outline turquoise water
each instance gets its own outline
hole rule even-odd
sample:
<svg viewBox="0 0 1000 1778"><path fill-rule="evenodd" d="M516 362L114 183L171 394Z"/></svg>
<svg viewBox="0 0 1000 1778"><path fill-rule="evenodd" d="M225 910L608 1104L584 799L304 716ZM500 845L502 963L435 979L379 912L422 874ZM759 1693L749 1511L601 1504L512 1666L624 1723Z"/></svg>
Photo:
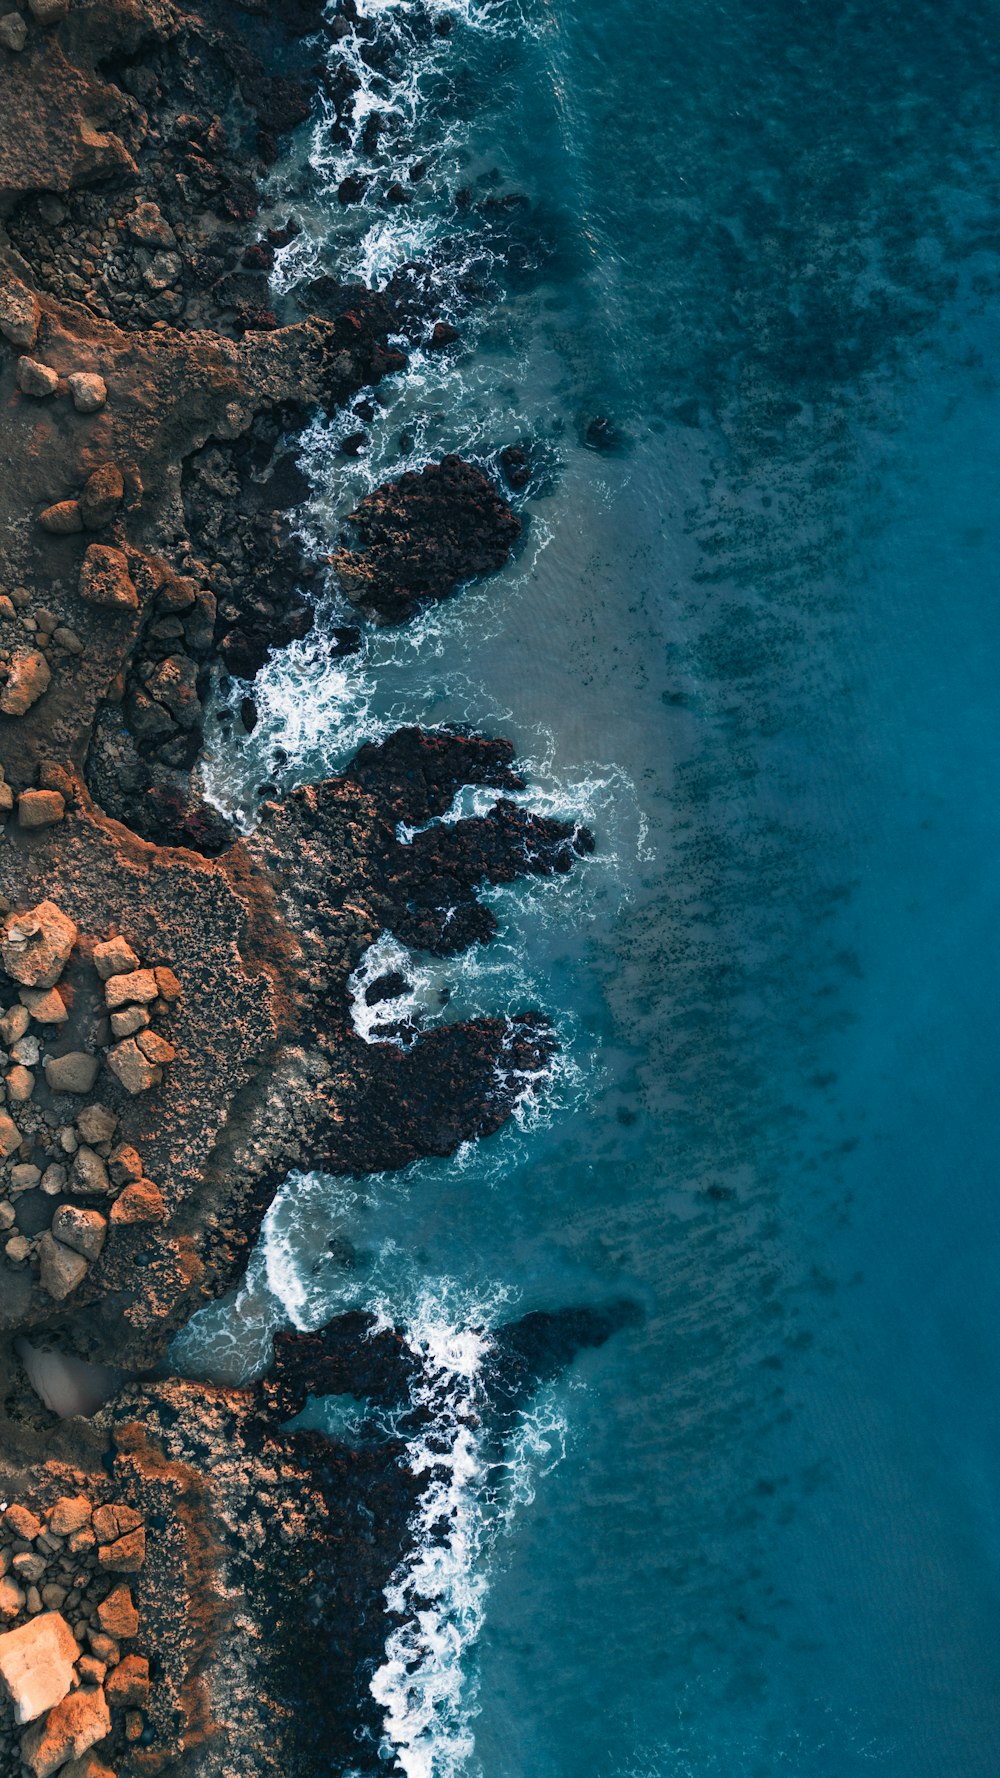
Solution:
<svg viewBox="0 0 1000 1778"><path fill-rule="evenodd" d="M281 743L289 782L338 767L361 739L403 720L466 720L513 737L543 807L587 814L599 851L571 880L496 892L502 934L490 951L440 967L412 958L416 998L452 988L448 1014L540 1003L557 1019L565 1053L541 1105L489 1143L395 1179L290 1181L273 1210L245 1286L184 1337L182 1362L237 1377L265 1362L269 1329L362 1303L402 1323L460 1402L475 1388L482 1328L522 1310L633 1295L646 1315L544 1392L513 1449L503 1511L484 1505L480 1453L455 1449L448 1558L409 1681L384 1666L385 1766L421 1778L996 1778L1000 1770L1000 1364L996 1339L1000 836L1000 544L999 22L986 5L677 0L528 0L476 8L407 74L397 95L433 173L406 215L335 205L336 165L308 131L279 175L308 227L280 274L289 282L324 263L377 278L446 240L453 266L482 250L482 221L455 222L448 191L526 193L513 258L495 238L492 294L471 310L453 296L464 345L447 363L417 355L357 464L336 457L336 424L310 439L318 546L366 486L441 449L490 454L529 437L541 472L526 499L527 547L507 572L349 662L324 663L310 644L272 664L259 687L261 730L208 763L212 794L245 809ZM598 415L617 430L607 453L584 442ZM327 1248L336 1234L358 1252L346 1274Z"/></svg>

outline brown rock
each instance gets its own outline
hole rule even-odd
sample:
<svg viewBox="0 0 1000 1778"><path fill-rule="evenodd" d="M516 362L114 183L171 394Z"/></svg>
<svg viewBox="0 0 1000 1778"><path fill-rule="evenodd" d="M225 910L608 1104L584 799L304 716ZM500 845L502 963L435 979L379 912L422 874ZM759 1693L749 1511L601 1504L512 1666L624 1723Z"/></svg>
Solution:
<svg viewBox="0 0 1000 1778"><path fill-rule="evenodd" d="M127 557L120 551L111 547L96 544L88 547L81 570L80 595L90 603L107 608L134 609L138 608L138 595L129 573Z"/></svg>
<svg viewBox="0 0 1000 1778"><path fill-rule="evenodd" d="M82 1108L75 1121L77 1131L85 1143L95 1146L113 1139L118 1123L118 1116L102 1103L96 1101Z"/></svg>
<svg viewBox="0 0 1000 1778"><path fill-rule="evenodd" d="M91 530L101 529L112 522L124 497L124 479L118 465L109 462L96 470L87 478L80 496L80 509L84 526Z"/></svg>
<svg viewBox="0 0 1000 1778"><path fill-rule="evenodd" d="M77 926L52 901L44 900L25 913L9 915L0 944L0 956L9 975L22 986L33 988L48 988L54 986L67 962L77 937Z"/></svg>
<svg viewBox="0 0 1000 1778"><path fill-rule="evenodd" d="M107 1545L140 1528L143 1523L142 1515L125 1502L114 1502L96 1507L91 1521L99 1543Z"/></svg>
<svg viewBox="0 0 1000 1778"><path fill-rule="evenodd" d="M121 1011L117 1011L111 1015L111 1032L117 1039L134 1035L148 1026L150 1022L149 1012L143 1007L131 1006Z"/></svg>
<svg viewBox="0 0 1000 1778"><path fill-rule="evenodd" d="M148 1701L150 1686L148 1660L136 1655L127 1655L111 1674L106 1687L108 1702L113 1707L144 1707Z"/></svg>
<svg viewBox="0 0 1000 1778"><path fill-rule="evenodd" d="M86 1209L76 1205L66 1204L57 1210L53 1219L52 1232L56 1239L91 1262L96 1261L103 1249L107 1232L107 1220L98 1211Z"/></svg>
<svg viewBox="0 0 1000 1778"><path fill-rule="evenodd" d="M65 814L65 800L59 792L51 790L26 790L18 797L18 824L21 829L34 830L54 825L62 820Z"/></svg>
<svg viewBox="0 0 1000 1778"><path fill-rule="evenodd" d="M40 1024L51 1026L65 1023L68 1016L65 1004L57 989L21 989L20 998L31 1017Z"/></svg>
<svg viewBox="0 0 1000 1778"><path fill-rule="evenodd" d="M59 1613L44 1613L30 1622L0 1636L0 1687L13 1708L15 1723L22 1725L33 1721L65 1699L73 1680L73 1667L79 1651L70 1626Z"/></svg>
<svg viewBox="0 0 1000 1778"><path fill-rule="evenodd" d="M144 1529L140 1527L111 1544L101 1545L98 1551L98 1557L101 1568L107 1572L130 1573L138 1572L144 1564L146 1549L146 1534Z"/></svg>
<svg viewBox="0 0 1000 1778"><path fill-rule="evenodd" d="M81 1255L64 1246L47 1231L39 1238L38 1253L40 1269L40 1280L42 1287L53 1300L59 1302L64 1301L82 1282L88 1271L87 1261Z"/></svg>
<svg viewBox="0 0 1000 1778"><path fill-rule="evenodd" d="M0 1040L10 1047L28 1032L30 1021L30 1015L26 1004L10 1007L0 1018Z"/></svg>
<svg viewBox="0 0 1000 1778"><path fill-rule="evenodd" d="M119 1185L142 1179L142 1161L136 1149L128 1144L123 1143L114 1149L108 1160L108 1167L112 1181Z"/></svg>
<svg viewBox="0 0 1000 1778"><path fill-rule="evenodd" d="M6 1113L0 1113L0 1157L9 1158L11 1154L15 1153L21 1144L21 1136L19 1131L11 1118Z"/></svg>
<svg viewBox="0 0 1000 1778"><path fill-rule="evenodd" d="M84 1095L93 1088L99 1065L96 1057L81 1051L73 1051L58 1057L49 1057L45 1063L45 1075L47 1083L53 1091Z"/></svg>
<svg viewBox="0 0 1000 1778"><path fill-rule="evenodd" d="M176 245L176 237L173 228L164 218L158 206L152 202L139 202L132 213L125 218L126 226L133 237L146 247L167 249Z"/></svg>
<svg viewBox="0 0 1000 1778"><path fill-rule="evenodd" d="M8 1100L13 1104L18 1105L26 1103L31 1097L34 1089L35 1077L27 1068L19 1064L9 1069L5 1082Z"/></svg>
<svg viewBox="0 0 1000 1778"><path fill-rule="evenodd" d="M164 966L157 966L154 971L160 998L171 1004L180 1000L183 992L180 981L172 969Z"/></svg>
<svg viewBox="0 0 1000 1778"><path fill-rule="evenodd" d="M87 1629L87 1640L95 1657L105 1663L109 1667L117 1664L120 1658L120 1651L117 1644L107 1633Z"/></svg>
<svg viewBox="0 0 1000 1778"><path fill-rule="evenodd" d="M166 1205L160 1188L149 1180L142 1179L128 1183L114 1203L110 1212L111 1223L126 1225L145 1223L160 1223L166 1220Z"/></svg>
<svg viewBox="0 0 1000 1778"><path fill-rule="evenodd" d="M120 1641L135 1638L139 1629L139 1615L133 1603L131 1592L127 1584L121 1583L114 1587L107 1597L98 1607L98 1618L102 1631Z"/></svg>
<svg viewBox="0 0 1000 1778"><path fill-rule="evenodd" d="M19 1503L14 1503L5 1510L2 1521L4 1528L15 1537L27 1542L33 1542L40 1535L43 1528L41 1522L35 1514Z"/></svg>
<svg viewBox="0 0 1000 1778"><path fill-rule="evenodd" d="M134 1096L157 1085L162 1077L159 1068L150 1063L138 1048L134 1038L128 1038L114 1046L108 1053L106 1063L126 1090Z"/></svg>
<svg viewBox="0 0 1000 1778"><path fill-rule="evenodd" d="M0 333L12 344L23 347L34 347L40 322L40 307L33 293L18 279L8 272L0 273Z"/></svg>
<svg viewBox="0 0 1000 1778"><path fill-rule="evenodd" d="M78 1759L110 1734L112 1723L103 1688L82 1687L54 1707L44 1719L28 1730L22 1740L22 1758L35 1778L49 1778L71 1759Z"/></svg>
<svg viewBox="0 0 1000 1778"><path fill-rule="evenodd" d="M85 1685L99 1685L103 1684L107 1674L107 1666L92 1655L85 1655L80 1657L76 1664L76 1671L81 1683Z"/></svg>
<svg viewBox="0 0 1000 1778"><path fill-rule="evenodd" d="M74 806L76 802L76 784L70 772L63 766L47 758L40 763L37 775L37 783L40 788L58 790L63 796L67 806ZM50 632L56 625L55 614L40 608L35 614L40 629L44 631L47 624Z"/></svg>
<svg viewBox="0 0 1000 1778"><path fill-rule="evenodd" d="M92 1509L89 1499L83 1495L61 1497L55 1502L47 1514L47 1527L54 1535L66 1537L90 1524Z"/></svg>
<svg viewBox="0 0 1000 1778"><path fill-rule="evenodd" d="M139 1033L135 1041L145 1057L154 1065L165 1066L176 1058L176 1048L153 1030L144 1030Z"/></svg>
<svg viewBox="0 0 1000 1778"><path fill-rule="evenodd" d="M79 503L75 500L66 500L55 503L43 510L39 517L38 523L43 530L55 535L67 535L80 532L83 528L83 520Z"/></svg>
<svg viewBox="0 0 1000 1778"><path fill-rule="evenodd" d="M90 1750L79 1760L72 1761L61 1769L60 1778L116 1778L116 1774L95 1751Z"/></svg>
<svg viewBox="0 0 1000 1778"><path fill-rule="evenodd" d="M43 694L51 681L51 671L45 656L41 651L23 647L15 649L12 656L6 683L0 692L0 713L10 716L22 716Z"/></svg>
<svg viewBox="0 0 1000 1778"><path fill-rule="evenodd" d="M110 975L105 982L105 1001L110 1012L131 1004L149 1004L158 997L158 987L153 971L146 969L135 969L127 973Z"/></svg>
<svg viewBox="0 0 1000 1778"><path fill-rule="evenodd" d="M55 370L27 356L19 358L16 373L16 379L18 386L23 393L33 397L42 398L54 395L58 389L59 377Z"/></svg>
<svg viewBox="0 0 1000 1778"><path fill-rule="evenodd" d="M118 935L94 945L93 962L99 976L104 981L113 976L128 974L139 969L139 959L125 939Z"/></svg>
<svg viewBox="0 0 1000 1778"><path fill-rule="evenodd" d="M20 1586L9 1576L0 1577L0 1621L7 1622L16 1619L24 1609L25 1595Z"/></svg>
<svg viewBox="0 0 1000 1778"><path fill-rule="evenodd" d="M107 388L103 377L96 373L74 372L67 379L75 410L88 415L103 408L107 400Z"/></svg>
<svg viewBox="0 0 1000 1778"><path fill-rule="evenodd" d="M57 23L68 15L71 0L28 0L29 8L35 21L42 26Z"/></svg>

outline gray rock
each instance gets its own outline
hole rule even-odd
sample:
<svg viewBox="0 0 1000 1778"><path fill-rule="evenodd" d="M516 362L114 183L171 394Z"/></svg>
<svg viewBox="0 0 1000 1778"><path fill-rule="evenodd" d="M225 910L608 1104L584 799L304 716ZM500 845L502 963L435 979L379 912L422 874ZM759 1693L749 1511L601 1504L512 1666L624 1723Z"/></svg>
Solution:
<svg viewBox="0 0 1000 1778"><path fill-rule="evenodd" d="M97 373L76 372L69 375L67 379L75 410L81 413L88 414L101 410L107 401L107 389L104 379Z"/></svg>
<svg viewBox="0 0 1000 1778"><path fill-rule="evenodd" d="M38 1248L40 1271L40 1280L42 1287L53 1300L62 1302L81 1284L88 1271L87 1261L82 1256L58 1241L47 1231L40 1238Z"/></svg>
<svg viewBox="0 0 1000 1778"><path fill-rule="evenodd" d="M0 18L0 45L12 52L19 53L24 49L27 39L27 28L24 20L18 12L10 12Z"/></svg>
<svg viewBox="0 0 1000 1778"><path fill-rule="evenodd" d="M75 1051L61 1056L48 1058L45 1063L45 1075L47 1083L53 1091L83 1095L91 1090L96 1079L99 1065L97 1058L85 1052Z"/></svg>
<svg viewBox="0 0 1000 1778"><path fill-rule="evenodd" d="M0 275L0 332L10 343L22 347L32 347L35 343L40 322L40 307L33 293L18 279L11 274Z"/></svg>
<svg viewBox="0 0 1000 1778"><path fill-rule="evenodd" d="M62 1205L53 1217L52 1232L56 1239L88 1260L93 1261L99 1257L105 1242L107 1230L107 1221L99 1212L74 1205Z"/></svg>
<svg viewBox="0 0 1000 1778"><path fill-rule="evenodd" d="M104 1195L108 1193L110 1186L107 1169L104 1160L94 1150L87 1146L81 1146L74 1157L70 1174L70 1190L76 1194L85 1195Z"/></svg>

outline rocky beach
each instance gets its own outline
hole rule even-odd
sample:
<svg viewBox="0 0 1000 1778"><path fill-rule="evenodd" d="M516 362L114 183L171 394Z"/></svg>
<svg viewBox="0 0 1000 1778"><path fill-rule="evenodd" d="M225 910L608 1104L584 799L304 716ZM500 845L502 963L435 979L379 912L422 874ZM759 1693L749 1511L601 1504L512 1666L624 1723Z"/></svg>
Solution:
<svg viewBox="0 0 1000 1778"><path fill-rule="evenodd" d="M0 1115L0 1770L5 1776L294 1775L380 1768L380 1718L368 1684L388 1632L386 1588L406 1549L420 1485L402 1463L399 1432L360 1448L288 1426L310 1395L348 1394L405 1411L415 1364L399 1336L347 1314L314 1336L285 1335L265 1376L247 1388L221 1388L172 1376L169 1343L195 1312L239 1282L279 1183L295 1168L356 1175L402 1168L498 1130L543 1077L556 1041L541 1011L455 1022L366 1044L351 1023L349 978L383 932L439 958L489 943L496 925L480 887L573 870L594 844L585 827L530 812L510 744L458 728L405 728L363 746L341 774L282 795L262 784L252 831L242 832L205 798L199 773L210 704L230 694L229 723L254 728L253 676L273 653L311 632L317 574L293 524L304 490L297 440L313 416L344 420L346 456L388 379L405 377L411 340L445 352L455 334L432 305L325 279L307 301L272 298L268 273L293 228L262 222L263 190L285 134L308 117L330 45L358 38L378 58L392 52L351 5L205 4L190 12L160 0L32 0L0 17L0 910L0 1035L5 1104ZM452 454L362 500L330 565L361 624L398 624L505 564L522 527L501 486ZM499 1430L510 1403L630 1317L629 1305L512 1327L487 1395ZM496 792L488 812L443 823L463 785ZM391 971L368 988L376 1003L401 993ZM350 141L351 86L331 97ZM356 649L360 631L346 625L336 646Z"/></svg>
<svg viewBox="0 0 1000 1778"><path fill-rule="evenodd" d="M997 1778L1000 1584L995 1081L1000 494L992 472L1000 396L1000 22L987 0L620 0L331 0L0 0L0 1778Z"/></svg>

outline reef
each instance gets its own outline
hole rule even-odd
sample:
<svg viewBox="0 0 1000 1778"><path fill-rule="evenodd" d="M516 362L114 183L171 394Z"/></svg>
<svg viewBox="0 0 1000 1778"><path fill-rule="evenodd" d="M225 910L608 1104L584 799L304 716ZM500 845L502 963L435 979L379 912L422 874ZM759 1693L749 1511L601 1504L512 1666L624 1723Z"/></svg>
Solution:
<svg viewBox="0 0 1000 1778"><path fill-rule="evenodd" d="M587 830L532 814L508 743L459 731L405 730L361 750L340 777L262 799L254 832L242 835L201 796L198 772L212 687L235 684L245 722L253 724L252 679L271 651L306 636L314 622L317 566L303 553L293 516L305 493L295 439L313 414L334 415L406 368L406 330L448 329L423 306L324 280L311 311L273 299L267 276L291 229L261 224L260 182L320 86L332 87L342 129L351 103L316 44L372 32L350 3L180 7L159 0L22 0L0 20L0 524L0 1072L0 1774L90 1778L158 1772L234 1778L329 1771L331 1757L376 1769L380 1731L368 1684L386 1629L385 1585L405 1552L416 1484L387 1431L356 1448L287 1425L315 1384L404 1405L413 1370L399 1334L378 1341L348 1316L326 1331L321 1364L310 1341L282 1340L268 1376L240 1391L169 1378L170 1337L241 1278L277 1188L294 1168L353 1174L397 1168L497 1130L544 1076L555 1038L539 1011L408 1030L403 1041L365 1042L351 1020L349 977L381 933L442 957L490 940L496 925L481 886L568 871L594 844ZM364 618L395 622L507 561L521 522L481 468L448 457L362 501L331 567ZM612 1332L615 1316L539 1344L537 1329L497 1337L497 1399ZM445 820L465 785L497 792L488 814Z"/></svg>

